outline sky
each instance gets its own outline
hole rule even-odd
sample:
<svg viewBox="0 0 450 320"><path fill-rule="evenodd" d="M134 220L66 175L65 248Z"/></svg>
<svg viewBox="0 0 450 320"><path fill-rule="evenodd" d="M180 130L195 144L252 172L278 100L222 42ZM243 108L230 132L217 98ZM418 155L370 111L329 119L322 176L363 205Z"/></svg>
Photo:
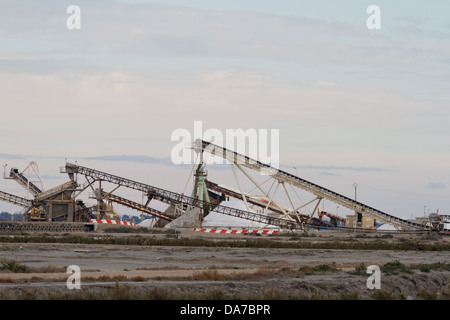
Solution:
<svg viewBox="0 0 450 320"><path fill-rule="evenodd" d="M170 135L180 127L193 132L194 121L202 121L203 129L279 129L279 161L282 169L347 196L353 196L356 182L360 201L396 216L409 218L438 210L444 214L450 214L449 188L450 154L448 143L450 132L450 3L439 1L362 1L236 0L218 1L205 0L139 1L135 0L99 1L24 1L1 0L0 9L0 159L7 169L14 167L24 170L32 160L38 163L42 179L48 188L64 182L68 178L58 170L67 160L176 191L183 190L190 175L191 166L175 166L169 157L175 144ZM380 7L380 29L369 29L365 23L371 15L366 10L371 4ZM69 29L67 8L75 3L80 9L80 29ZM224 184L233 182L231 171L212 168L208 175ZM0 179L0 190L22 196L25 191L13 181ZM345 210L327 202L328 210L345 214ZM0 203L0 210L19 210L5 203Z"/></svg>

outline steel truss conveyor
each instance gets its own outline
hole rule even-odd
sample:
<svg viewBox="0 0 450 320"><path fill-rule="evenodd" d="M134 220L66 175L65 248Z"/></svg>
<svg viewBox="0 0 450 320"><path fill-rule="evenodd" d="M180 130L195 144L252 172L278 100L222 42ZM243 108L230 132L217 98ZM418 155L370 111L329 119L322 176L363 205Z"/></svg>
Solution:
<svg viewBox="0 0 450 320"><path fill-rule="evenodd" d="M21 173L15 168L11 169L9 178L12 179L16 180L18 183L31 192L31 194L36 195L40 194L43 191L35 185L35 184L30 181Z"/></svg>
<svg viewBox="0 0 450 320"><path fill-rule="evenodd" d="M25 208L31 208L33 204L32 200L27 199L11 194L1 191L0 192L0 200L16 205L21 206Z"/></svg>
<svg viewBox="0 0 450 320"><path fill-rule="evenodd" d="M204 201L181 194L173 192L146 184L93 169L69 163L67 162L63 172L67 173L72 181L74 178L75 174L81 174L94 180L106 182L132 189L140 191L146 194L149 198L161 201L168 204L185 206L190 205L198 208L202 208L205 212L209 212L213 211L227 215L257 222L267 225L273 225L281 228L293 230L304 230L306 225L302 222L294 221L282 218L268 216L238 209L224 206Z"/></svg>
<svg viewBox="0 0 450 320"><path fill-rule="evenodd" d="M429 229L430 227L417 223L399 218L342 195L303 179L286 172L273 167L256 160L206 141L199 139L193 143L194 150L198 152L207 152L213 155L221 157L233 164L241 165L251 169L256 170L269 175L281 182L285 182L290 184L313 194L319 199L326 199L356 212L373 217L374 219L391 224L400 229L407 230L418 230Z"/></svg>
<svg viewBox="0 0 450 320"><path fill-rule="evenodd" d="M268 209L273 212L277 213L281 215L285 213L274 204L264 199L255 197L247 194L243 194L238 191L222 185L206 180L205 182L208 189L224 195L230 196L234 198L242 200L264 209ZM318 225L326 226L327 224L320 219L314 218L310 219L308 215L296 212L291 218L297 221L301 221L306 224L313 226L320 226Z"/></svg>
<svg viewBox="0 0 450 320"><path fill-rule="evenodd" d="M174 217L170 216L167 214L153 208L150 208L146 206L122 197L118 196L117 195L105 192L102 192L102 196L103 198L120 204L127 207L138 210L145 213L168 221L173 221Z"/></svg>

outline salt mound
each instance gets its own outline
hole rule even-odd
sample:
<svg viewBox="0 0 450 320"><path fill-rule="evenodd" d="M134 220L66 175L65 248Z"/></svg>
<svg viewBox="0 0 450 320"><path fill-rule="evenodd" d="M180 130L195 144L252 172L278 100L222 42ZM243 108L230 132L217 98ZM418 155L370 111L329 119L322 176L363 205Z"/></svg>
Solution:
<svg viewBox="0 0 450 320"><path fill-rule="evenodd" d="M384 224L377 228L377 230L384 231L382 230L389 231L393 231L397 230L394 226L390 224L384 223Z"/></svg>
<svg viewBox="0 0 450 320"><path fill-rule="evenodd" d="M143 221L139 223L139 226L148 227L153 227L153 223L151 223L155 220L151 219L144 219Z"/></svg>

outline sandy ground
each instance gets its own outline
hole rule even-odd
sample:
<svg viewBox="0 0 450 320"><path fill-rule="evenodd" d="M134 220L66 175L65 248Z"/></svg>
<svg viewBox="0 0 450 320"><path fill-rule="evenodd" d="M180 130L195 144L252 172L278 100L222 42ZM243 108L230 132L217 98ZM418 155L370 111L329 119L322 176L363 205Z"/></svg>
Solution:
<svg viewBox="0 0 450 320"><path fill-rule="evenodd" d="M367 279L369 275L352 275L347 273L362 264L366 266L375 265L381 266L385 263L399 261L405 265L425 263L450 263L450 251L398 251L376 250L332 250L292 249L183 247L145 246L62 244L0 243L0 260L12 259L35 270L53 270L53 272L15 273L0 272L0 290L18 290L31 287L51 290L56 287L64 290L69 275L63 271L70 265L78 265L81 270L81 280L84 287L99 287L113 285L119 279L136 288L167 287L183 292L204 292L215 288L223 290L228 293L248 291L249 297L268 290L287 293L291 296L305 295L320 292L321 296L358 292L358 298L370 298L374 291L367 288ZM383 275L381 279L382 289L412 299L416 299L417 293L424 290L428 292L447 292L450 278L450 272L441 271L419 272L413 274ZM308 274L292 272L304 266L311 266L332 263L341 271ZM220 280L215 279L193 280L193 276L212 270L221 275L241 274L241 280ZM240 239L247 239L240 235L212 235L193 232L184 232L179 236L190 237L202 237L214 239L221 237L234 237ZM308 241L329 241L338 237L345 239L352 235L329 235L322 237L321 233L319 237L308 238ZM251 275L263 271L265 276L259 278L251 277L245 278L243 274ZM448 237L438 241L449 241ZM292 270L285 273L279 270ZM359 241L371 241L365 238Z"/></svg>

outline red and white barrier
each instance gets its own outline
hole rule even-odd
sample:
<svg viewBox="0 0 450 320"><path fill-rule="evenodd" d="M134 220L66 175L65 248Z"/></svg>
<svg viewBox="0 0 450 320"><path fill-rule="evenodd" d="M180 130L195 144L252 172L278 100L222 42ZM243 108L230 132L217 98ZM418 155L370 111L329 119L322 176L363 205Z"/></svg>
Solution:
<svg viewBox="0 0 450 320"><path fill-rule="evenodd" d="M111 224L126 225L137 226L137 224L130 222L116 220L102 219L90 219L89 222L94 223L104 223Z"/></svg>
<svg viewBox="0 0 450 320"><path fill-rule="evenodd" d="M279 233L279 230L260 230L256 229L252 230L246 229L223 229L203 228L193 228L193 232L194 231L209 233L232 234L264 234L264 235L268 234L275 235Z"/></svg>

